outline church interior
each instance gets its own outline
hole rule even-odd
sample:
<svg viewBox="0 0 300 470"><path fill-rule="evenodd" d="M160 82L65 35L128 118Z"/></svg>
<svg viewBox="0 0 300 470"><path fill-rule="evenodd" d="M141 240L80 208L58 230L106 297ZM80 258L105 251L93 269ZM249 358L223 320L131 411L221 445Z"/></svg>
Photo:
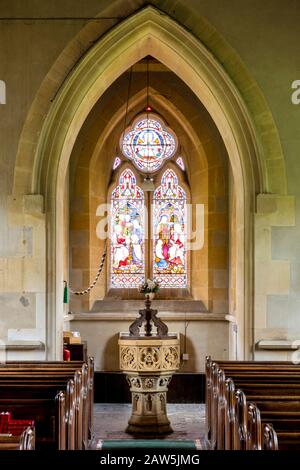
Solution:
<svg viewBox="0 0 300 470"><path fill-rule="evenodd" d="M251 0L224 2L217 0L82 0L0 0L0 450L108 450L141 447L207 450L296 450L300 448L300 355L300 204L299 122L300 118L299 26L300 6L298 0Z"/></svg>

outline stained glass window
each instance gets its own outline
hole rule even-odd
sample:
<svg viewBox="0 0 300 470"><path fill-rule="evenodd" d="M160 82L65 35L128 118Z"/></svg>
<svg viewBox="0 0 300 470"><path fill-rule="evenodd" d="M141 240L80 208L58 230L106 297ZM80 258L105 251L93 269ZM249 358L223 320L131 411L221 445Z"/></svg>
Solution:
<svg viewBox="0 0 300 470"><path fill-rule="evenodd" d="M166 159L171 158L174 154L177 147L177 143L175 135L171 130L164 127L161 121L152 115L140 117L129 131L125 133L120 142L120 146L124 155L129 159L133 161L136 167L140 170L149 173L153 172L159 169Z"/></svg>
<svg viewBox="0 0 300 470"><path fill-rule="evenodd" d="M113 164L113 170L115 170L121 163L121 159L118 157L116 157Z"/></svg>
<svg viewBox="0 0 300 470"><path fill-rule="evenodd" d="M185 249L186 243L186 195L184 189L178 185L178 178L173 170L167 169L163 174L161 180L161 184L154 193L153 204L153 277L160 282L160 287L186 287L187 283L186 264L186 253Z"/></svg>
<svg viewBox="0 0 300 470"><path fill-rule="evenodd" d="M111 236L111 286L115 288L131 288L140 286L144 282L145 276L144 243L144 193L136 184L136 179L133 172L128 168L121 173L118 186L112 191L112 203L111 226L110 232Z"/></svg>
<svg viewBox="0 0 300 470"><path fill-rule="evenodd" d="M183 157L178 157L176 160L177 165L179 166L182 171L185 171L185 167L184 162L182 158Z"/></svg>

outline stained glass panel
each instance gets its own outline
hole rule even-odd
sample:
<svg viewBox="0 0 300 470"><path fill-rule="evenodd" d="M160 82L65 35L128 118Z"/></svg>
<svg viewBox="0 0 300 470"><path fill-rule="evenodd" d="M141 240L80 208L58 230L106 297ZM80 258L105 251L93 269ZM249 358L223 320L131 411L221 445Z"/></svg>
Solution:
<svg viewBox="0 0 300 470"><path fill-rule="evenodd" d="M144 243L144 196L143 192L136 184L136 179L133 173L130 169L126 169L120 174L119 183L112 193L112 202L111 225L110 233L111 235L111 286L115 288L131 288L140 286L144 282L145 276Z"/></svg>
<svg viewBox="0 0 300 470"><path fill-rule="evenodd" d="M121 138L120 145L123 153L128 159L132 160L137 168L148 173L154 172L159 169L165 160L172 157L176 151L177 143L176 138L174 133L162 125L162 123L157 119L153 117L144 117L136 121L133 127Z"/></svg>
<svg viewBox="0 0 300 470"><path fill-rule="evenodd" d="M121 159L118 157L116 157L113 164L113 170L115 170L121 163Z"/></svg>
<svg viewBox="0 0 300 470"><path fill-rule="evenodd" d="M187 283L186 264L186 195L184 189L178 185L178 178L173 170L167 169L164 173L161 180L161 184L154 193L153 204L153 277L160 282L160 287L182 287L186 287Z"/></svg>
<svg viewBox="0 0 300 470"><path fill-rule="evenodd" d="M177 165L179 166L182 171L185 171L185 167L182 157L178 157L176 160Z"/></svg>

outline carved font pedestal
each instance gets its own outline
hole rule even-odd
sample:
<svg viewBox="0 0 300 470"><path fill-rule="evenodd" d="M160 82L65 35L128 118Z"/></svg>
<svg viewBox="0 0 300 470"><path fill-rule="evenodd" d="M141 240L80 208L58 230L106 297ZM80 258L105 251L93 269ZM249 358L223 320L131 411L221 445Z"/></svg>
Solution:
<svg viewBox="0 0 300 470"><path fill-rule="evenodd" d="M120 367L126 374L132 395L132 413L128 423L127 432L134 434L147 435L166 434L172 432L166 409L168 386L171 380L172 374L179 368L180 360L180 352L178 335L154 336L139 336L134 338L128 334L121 333L119 339L120 363Z"/></svg>

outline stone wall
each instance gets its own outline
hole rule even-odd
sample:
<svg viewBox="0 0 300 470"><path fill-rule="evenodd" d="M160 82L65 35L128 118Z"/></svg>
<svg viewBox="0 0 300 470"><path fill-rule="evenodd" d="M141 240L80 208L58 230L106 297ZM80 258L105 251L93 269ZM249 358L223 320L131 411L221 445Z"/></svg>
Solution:
<svg viewBox="0 0 300 470"><path fill-rule="evenodd" d="M180 360L180 370L183 372L205 372L205 355L211 355L216 358L225 360L233 356L229 346L232 342L231 337L232 336L233 318L226 318L225 315L196 315L198 319L193 319L191 315L186 315L187 321L185 322L181 314L176 321L173 315L161 315L161 317L168 325L169 331L179 333L180 337L180 351L188 354L190 358L186 361ZM72 329L80 331L83 339L88 340L89 351L95 358L95 370L115 371L119 370L119 361L118 340L120 332L128 332L128 326L134 319L134 315L123 314L123 320L120 315L112 314L93 314L88 319L85 315L77 314L71 321L71 325Z"/></svg>
<svg viewBox="0 0 300 470"><path fill-rule="evenodd" d="M256 341L263 338L296 338L300 333L299 309L300 301L299 279L300 275L299 250L300 165L298 160L300 107L291 102L291 83L300 76L297 62L300 52L300 44L298 38L300 9L298 1L291 1L288 5L279 0L266 0L263 4L258 0L243 2L243 12L239 0L232 0L229 4L215 0L167 1L163 0L122 2L76 1L44 0L39 2L16 0L2 0L0 7L0 79L6 82L6 104L0 104L0 313L2 340L23 338L45 342L47 325L52 322L46 315L45 303L47 278L46 252L47 210L40 196L31 194L36 191L28 183L28 176L35 170L33 162L41 126L57 93L77 61L101 35L119 21L145 4L151 3L167 13L198 37L219 62L236 86L246 105L253 120L255 131L260 136L261 172L267 174L266 187L257 187L257 193L271 193L259 195L255 219L255 306L253 330ZM223 267L214 266L211 296L224 295L221 291L228 283ZM89 259L85 275L77 281L85 284L93 276L95 268ZM218 212L225 205L216 199L211 202ZM96 15L103 18L96 21L88 20ZM44 195L45 188L39 187L39 194ZM40 99L37 106L33 105L37 95ZM211 236L221 241L222 235Z"/></svg>

